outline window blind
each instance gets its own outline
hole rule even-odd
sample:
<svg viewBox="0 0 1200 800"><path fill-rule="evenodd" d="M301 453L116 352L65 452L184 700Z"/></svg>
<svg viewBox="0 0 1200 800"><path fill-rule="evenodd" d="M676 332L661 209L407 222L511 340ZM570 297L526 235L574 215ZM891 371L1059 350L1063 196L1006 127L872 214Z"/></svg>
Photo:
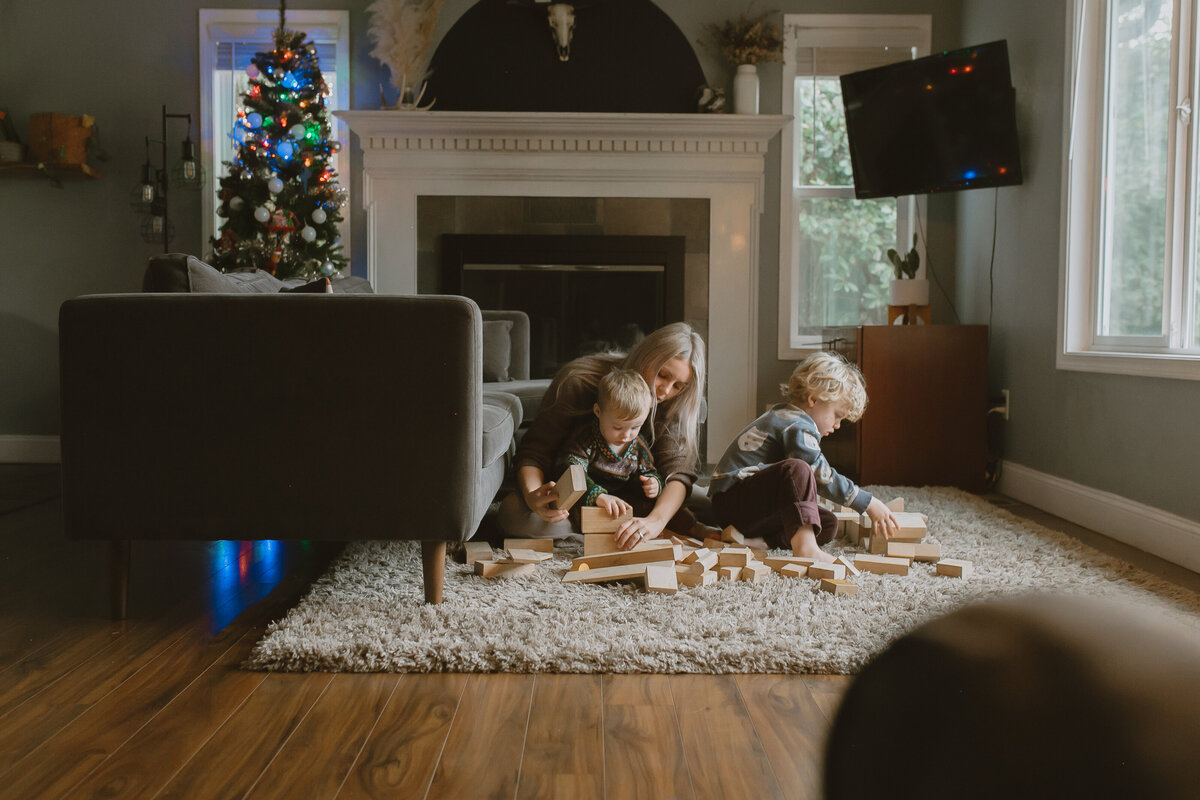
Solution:
<svg viewBox="0 0 1200 800"><path fill-rule="evenodd" d="M258 52L271 52L275 46L273 40L254 41L216 42L215 69L241 71L245 69ZM316 43L318 62L323 73L330 73L336 70L336 45L332 43Z"/></svg>

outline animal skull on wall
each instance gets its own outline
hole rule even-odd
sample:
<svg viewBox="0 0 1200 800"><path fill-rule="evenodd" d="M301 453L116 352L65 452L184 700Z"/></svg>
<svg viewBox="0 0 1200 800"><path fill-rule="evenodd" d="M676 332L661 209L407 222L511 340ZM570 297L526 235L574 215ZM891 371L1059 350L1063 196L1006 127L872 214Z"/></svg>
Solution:
<svg viewBox="0 0 1200 800"><path fill-rule="evenodd" d="M559 61L569 61L569 50L575 23L574 6L567 3L553 3L547 8L548 20L555 40Z"/></svg>

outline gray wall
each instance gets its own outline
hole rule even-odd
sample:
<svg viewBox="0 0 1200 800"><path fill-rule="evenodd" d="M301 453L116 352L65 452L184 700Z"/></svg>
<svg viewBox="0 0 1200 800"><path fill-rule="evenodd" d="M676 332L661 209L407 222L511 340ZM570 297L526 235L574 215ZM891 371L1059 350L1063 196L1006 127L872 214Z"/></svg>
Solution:
<svg viewBox="0 0 1200 800"><path fill-rule="evenodd" d="M989 362L991 387L1011 389L1013 414L1006 428L1006 459L1027 467L1117 495L1194 520L1200 520L1200 492L1195 491L1195 455L1200 439L1194 411L1200 406L1200 382L1061 371L1055 368L1058 301L1064 88L1063 79L1068 20L1064 0L966 1L964 7L964 40L1008 39L1017 96L1025 180L1023 186L961 193L958 197L959 303L971 322L988 322L988 279L994 201L998 217L991 346Z"/></svg>

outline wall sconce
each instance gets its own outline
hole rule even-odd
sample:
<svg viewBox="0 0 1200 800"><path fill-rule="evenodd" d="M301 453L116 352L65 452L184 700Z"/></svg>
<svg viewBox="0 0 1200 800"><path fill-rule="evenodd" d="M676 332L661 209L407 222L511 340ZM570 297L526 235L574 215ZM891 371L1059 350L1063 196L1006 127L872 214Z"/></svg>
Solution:
<svg viewBox="0 0 1200 800"><path fill-rule="evenodd" d="M168 186L189 190L199 190L205 183L205 172L197 159L195 143L191 138L191 115L167 113L165 104L162 108L162 138L155 141L146 136L146 160L142 167L138 181L130 192L130 206L145 216L139 229L144 242L151 243L161 241L165 252L169 252L169 243L174 234L174 226L169 219ZM167 171L167 119L186 119L188 124L187 136L181 144L180 159ZM161 165L155 165L151 158L149 145L153 142L161 145Z"/></svg>

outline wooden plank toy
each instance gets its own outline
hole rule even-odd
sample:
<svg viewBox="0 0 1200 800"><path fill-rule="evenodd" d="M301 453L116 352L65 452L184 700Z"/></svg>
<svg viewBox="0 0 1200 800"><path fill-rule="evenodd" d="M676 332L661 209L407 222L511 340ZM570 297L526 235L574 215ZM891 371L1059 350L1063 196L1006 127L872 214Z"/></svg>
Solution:
<svg viewBox="0 0 1200 800"><path fill-rule="evenodd" d="M680 572L678 568L681 565L676 565L676 578L678 583L685 586L692 587L711 584L716 582L718 578L718 572L711 570L707 570L699 574L691 574L684 572Z"/></svg>
<svg viewBox="0 0 1200 800"><path fill-rule="evenodd" d="M508 553L509 559L512 563L535 564L553 558L553 554L545 552L527 549L516 548L512 548L505 551Z"/></svg>
<svg viewBox="0 0 1200 800"><path fill-rule="evenodd" d="M845 556L840 556L835 559L835 563L839 563L845 566L847 573L854 576L858 576L860 574L860 570L855 567L851 559Z"/></svg>
<svg viewBox="0 0 1200 800"><path fill-rule="evenodd" d="M820 586L821 590L832 593L836 596L842 595L851 596L858 594L858 586L846 580L825 578L821 580Z"/></svg>
<svg viewBox="0 0 1200 800"><path fill-rule="evenodd" d="M753 583L759 583L766 579L767 576L771 574L772 570L763 564L759 563L755 563L742 568L740 576L740 580Z"/></svg>
<svg viewBox="0 0 1200 800"><path fill-rule="evenodd" d="M941 544L925 542L919 543L914 543L914 560L921 562L935 562L941 559Z"/></svg>
<svg viewBox="0 0 1200 800"><path fill-rule="evenodd" d="M644 577L647 565L643 564L619 565L606 567L571 570L565 574L561 582L568 583L593 583L619 580L640 579Z"/></svg>
<svg viewBox="0 0 1200 800"><path fill-rule="evenodd" d="M595 506L585 506L580 509L581 513L581 529L584 534L595 533L613 533L626 521L632 518L632 508L617 517L610 517L605 510Z"/></svg>
<svg viewBox="0 0 1200 800"><path fill-rule="evenodd" d="M808 557L792 556L769 556L761 560L765 565L776 571L780 571L785 567L792 564L805 566L806 567L814 563L814 559Z"/></svg>
<svg viewBox="0 0 1200 800"><path fill-rule="evenodd" d="M886 503L888 509L894 512L903 512L905 509L905 500L901 497L897 497Z"/></svg>
<svg viewBox="0 0 1200 800"><path fill-rule="evenodd" d="M971 576L973 572L973 566L972 562L968 560L952 559L942 559L936 563L936 574L962 578L965 579Z"/></svg>
<svg viewBox="0 0 1200 800"><path fill-rule="evenodd" d="M555 486L558 496L555 506L557 510L568 510L587 492L586 479L586 472L584 466L577 464L571 464L560 477Z"/></svg>
<svg viewBox="0 0 1200 800"><path fill-rule="evenodd" d="M846 574L846 568L843 564L837 563L814 563L808 567L808 577L816 579L844 579Z"/></svg>
<svg viewBox="0 0 1200 800"><path fill-rule="evenodd" d="M713 569L719 565L719 555L705 549L703 555L692 558L693 555L702 551L697 551L684 557L683 563L688 564L701 564L705 570L709 570Z"/></svg>
<svg viewBox="0 0 1200 800"><path fill-rule="evenodd" d="M927 531L926 521L924 515L914 512L895 512L894 515L900 527L899 531L890 537L890 541L911 542L920 542L925 538Z"/></svg>
<svg viewBox="0 0 1200 800"><path fill-rule="evenodd" d="M909 571L909 563L906 559L889 557L880 555L859 555L855 560L855 566L863 571L878 574L886 574L907 575Z"/></svg>
<svg viewBox="0 0 1200 800"><path fill-rule="evenodd" d="M721 536L722 541L740 546L745 545L745 538L733 525L725 527L722 531Z"/></svg>
<svg viewBox="0 0 1200 800"><path fill-rule="evenodd" d="M503 550L512 550L512 548L534 550L540 552L553 553L554 541L552 538L505 538L503 544Z"/></svg>
<svg viewBox="0 0 1200 800"><path fill-rule="evenodd" d="M853 544L858 543L860 529L859 522L860 515L856 512L835 511L834 514L838 521L838 536L844 536L850 539Z"/></svg>
<svg viewBox="0 0 1200 800"><path fill-rule="evenodd" d="M474 571L476 575L489 579L518 577L532 574L536 569L536 565L506 561L481 560L474 563Z"/></svg>
<svg viewBox="0 0 1200 800"><path fill-rule="evenodd" d="M613 551L576 557L572 561L572 570L584 565L592 568L598 568L622 565L643 564L657 562L674 562L676 558L676 550L679 546L663 539L660 544L644 543L651 546L643 546L627 551Z"/></svg>
<svg viewBox="0 0 1200 800"><path fill-rule="evenodd" d="M608 533L599 533L597 534L583 534L584 542L584 555L592 555L604 553L620 552L613 535ZM669 539L656 538L641 542L630 549L634 550L663 547L676 547Z"/></svg>
<svg viewBox="0 0 1200 800"><path fill-rule="evenodd" d="M807 577L808 565L797 563L791 563L783 566L776 571L784 577L794 578Z"/></svg>
<svg viewBox="0 0 1200 800"><path fill-rule="evenodd" d="M743 567L753 558L749 548L727 547L718 553L718 564L723 567L732 566Z"/></svg>
<svg viewBox="0 0 1200 800"><path fill-rule="evenodd" d="M675 594L678 589L678 582L676 572L672 565L664 565L652 564L645 567L645 580L647 591L666 594Z"/></svg>
<svg viewBox="0 0 1200 800"><path fill-rule="evenodd" d="M903 558L911 562L915 558L916 552L916 543L892 540L887 542L886 547L886 554L888 557Z"/></svg>
<svg viewBox="0 0 1200 800"><path fill-rule="evenodd" d="M739 580L742 569L740 566L723 566L718 569L719 579L723 580L735 581Z"/></svg>
<svg viewBox="0 0 1200 800"><path fill-rule="evenodd" d="M491 546L488 542L480 541L469 541L464 544L465 556L465 564L470 565L480 561L488 561L493 560L493 551Z"/></svg>

